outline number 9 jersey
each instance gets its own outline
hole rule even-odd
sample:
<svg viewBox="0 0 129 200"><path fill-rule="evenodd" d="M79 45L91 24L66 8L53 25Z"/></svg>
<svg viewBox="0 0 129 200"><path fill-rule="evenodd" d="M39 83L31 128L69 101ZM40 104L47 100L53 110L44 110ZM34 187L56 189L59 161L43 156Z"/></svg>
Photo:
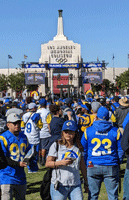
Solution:
<svg viewBox="0 0 129 200"><path fill-rule="evenodd" d="M20 132L18 136L13 135L9 130L0 135L0 140L2 148L6 157L9 157L13 160L18 162L22 161L25 155L26 149L28 145L27 138L25 135ZM26 184L26 178L24 170L24 168L17 165L17 166L14 167L8 166L4 169L2 170L0 170L0 184L18 184L23 185L21 184Z"/></svg>
<svg viewBox="0 0 129 200"><path fill-rule="evenodd" d="M120 145L122 135L121 134L118 128L113 127L111 123L105 120L98 120L94 122L92 126L86 129L82 137L81 142L83 146L84 150L84 154L85 154L84 158L87 165L88 166L89 161L92 161L93 165L116 165L121 164L124 156L124 153L121 147L121 143Z"/></svg>

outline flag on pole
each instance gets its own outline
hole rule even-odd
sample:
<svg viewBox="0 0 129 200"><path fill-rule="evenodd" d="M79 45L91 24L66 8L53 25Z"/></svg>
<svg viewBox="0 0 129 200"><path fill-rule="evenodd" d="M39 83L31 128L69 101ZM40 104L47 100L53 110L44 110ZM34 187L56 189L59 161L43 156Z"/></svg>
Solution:
<svg viewBox="0 0 129 200"><path fill-rule="evenodd" d="M97 55L97 62L99 62L99 59Z"/></svg>
<svg viewBox="0 0 129 200"><path fill-rule="evenodd" d="M129 55L128 53L128 57L129 59Z"/></svg>
<svg viewBox="0 0 129 200"><path fill-rule="evenodd" d="M12 59L12 56L10 55L7 56L9 57L7 58Z"/></svg>
<svg viewBox="0 0 129 200"><path fill-rule="evenodd" d="M113 61L115 57L114 58L114 54L113 55L113 59L112 57Z"/></svg>
<svg viewBox="0 0 129 200"><path fill-rule="evenodd" d="M24 59L27 59L28 56L24 55Z"/></svg>

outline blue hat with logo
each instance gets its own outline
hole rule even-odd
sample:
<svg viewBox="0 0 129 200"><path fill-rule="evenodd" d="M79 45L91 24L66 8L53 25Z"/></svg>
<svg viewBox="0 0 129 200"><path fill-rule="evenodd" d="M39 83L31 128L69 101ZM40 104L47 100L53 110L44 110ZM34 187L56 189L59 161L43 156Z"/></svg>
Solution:
<svg viewBox="0 0 129 200"><path fill-rule="evenodd" d="M46 105L47 103L47 102L43 97L39 102L40 105Z"/></svg>
<svg viewBox="0 0 129 200"><path fill-rule="evenodd" d="M62 127L62 131L66 130L75 131L77 130L77 126L76 122L71 120L66 120L68 121L65 121Z"/></svg>
<svg viewBox="0 0 129 200"><path fill-rule="evenodd" d="M100 119L104 120L108 120L109 118L109 112L107 108L103 106L102 106L98 109L97 113L97 117Z"/></svg>

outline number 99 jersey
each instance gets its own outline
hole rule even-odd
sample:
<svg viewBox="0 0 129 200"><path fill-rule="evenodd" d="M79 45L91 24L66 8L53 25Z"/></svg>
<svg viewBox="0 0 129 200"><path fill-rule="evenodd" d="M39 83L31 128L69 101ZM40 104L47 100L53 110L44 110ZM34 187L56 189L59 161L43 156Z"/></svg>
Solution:
<svg viewBox="0 0 129 200"><path fill-rule="evenodd" d="M9 157L13 160L18 162L22 161L25 155L25 152L28 145L27 138L25 135L19 132L19 134L16 138L15 134L14 136L9 130L0 135L0 140L2 148L6 157ZM25 174L24 169L23 167L15 166L16 167L7 166L5 169L1 170L0 171L0 184L26 184L26 178Z"/></svg>
<svg viewBox="0 0 129 200"><path fill-rule="evenodd" d="M87 165L88 166L89 161L92 161L93 165L117 165L121 163L123 159L124 153L121 147L120 141L122 136L119 130L119 129L116 128L111 126L109 129L101 131L101 132L95 129L95 128L96 127L92 126L88 128L87 128L84 133L82 137L81 142L83 146L84 150L84 158ZM99 122L100 121L96 121L92 124L94 125L94 123L98 123L98 124L99 126ZM98 126L99 128L100 131L100 129L100 127ZM102 125L101 123L100 126Z"/></svg>

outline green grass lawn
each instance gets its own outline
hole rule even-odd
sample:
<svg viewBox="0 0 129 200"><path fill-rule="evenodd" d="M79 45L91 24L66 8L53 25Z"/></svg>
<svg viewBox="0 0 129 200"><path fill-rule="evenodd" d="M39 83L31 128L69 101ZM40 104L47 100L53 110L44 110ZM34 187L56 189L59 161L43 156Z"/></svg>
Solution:
<svg viewBox="0 0 129 200"><path fill-rule="evenodd" d="M27 178L27 187L26 200L41 200L39 190L43 177L44 173L46 172L46 168L45 167L41 167L39 171L37 173L29 174L27 173L27 169L25 169ZM123 196L123 179L126 166L126 159L125 159L123 164L121 166L121 193L119 193L119 199L122 200ZM102 184L98 200L108 200L106 191L105 186L106 185ZM88 195L84 193L83 192L84 196L84 200L87 200ZM82 187L83 189L83 184Z"/></svg>

